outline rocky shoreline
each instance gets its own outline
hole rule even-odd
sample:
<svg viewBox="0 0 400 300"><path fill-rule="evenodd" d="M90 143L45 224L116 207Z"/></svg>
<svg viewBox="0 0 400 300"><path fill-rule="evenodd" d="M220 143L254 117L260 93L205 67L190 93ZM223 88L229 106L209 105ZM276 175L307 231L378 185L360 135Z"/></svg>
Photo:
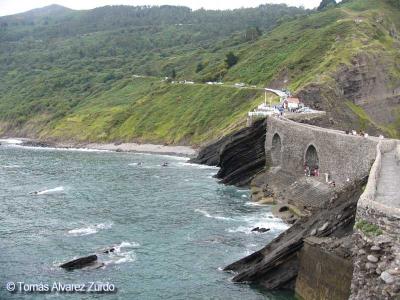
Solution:
<svg viewBox="0 0 400 300"><path fill-rule="evenodd" d="M222 184L250 187L254 203L274 205L273 214L292 226L259 250L227 266L223 269L234 274L233 282L253 284L267 290L292 290L305 299L348 299L350 292L350 286L353 266L352 262L353 256L352 252L353 242L352 237L358 200L366 183L368 174L347 182L342 187L332 188L311 177L305 177L302 172L295 173L274 165L273 154L266 150L266 137L270 124L264 120L258 120L251 125L211 143L199 151L198 157L190 161L197 163L217 166L221 168L216 176Z"/></svg>

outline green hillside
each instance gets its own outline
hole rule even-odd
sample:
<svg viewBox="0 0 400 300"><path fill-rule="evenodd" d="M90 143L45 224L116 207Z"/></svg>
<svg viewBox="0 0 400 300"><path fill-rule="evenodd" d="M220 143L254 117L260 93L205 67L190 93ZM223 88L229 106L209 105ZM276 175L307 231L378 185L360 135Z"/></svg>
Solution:
<svg viewBox="0 0 400 300"><path fill-rule="evenodd" d="M0 18L0 129L3 135L19 135L51 139L85 141L146 141L162 143L199 144L243 125L247 111L253 108L263 100L262 90L255 88L238 89L231 85L236 82L243 82L260 88L266 86L281 88L288 87L308 104L329 111L328 116L334 127L361 128L399 137L400 127L400 45L400 12L396 1L352 0L321 12L312 12L280 5L268 5L257 8L218 12L174 7L147 8L106 7L88 11L74 11L55 6L18 15ZM197 84L180 84L162 80L166 76L176 75L175 81L192 80ZM237 63L229 68L225 60L230 51L239 59ZM224 85L204 85L204 81L223 81Z"/></svg>

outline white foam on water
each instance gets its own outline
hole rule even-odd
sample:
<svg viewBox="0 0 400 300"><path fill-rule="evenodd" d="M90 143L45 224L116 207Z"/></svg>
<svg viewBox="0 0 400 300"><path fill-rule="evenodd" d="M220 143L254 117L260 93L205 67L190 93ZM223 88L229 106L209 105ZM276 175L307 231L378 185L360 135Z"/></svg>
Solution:
<svg viewBox="0 0 400 300"><path fill-rule="evenodd" d="M84 228L79 228L71 230L68 231L68 234L75 236L81 236L93 234L97 233L99 231L95 228L91 227L88 227Z"/></svg>
<svg viewBox="0 0 400 300"><path fill-rule="evenodd" d="M20 168L22 167L19 165L14 164L16 165L1 165L0 167L5 169L9 169Z"/></svg>
<svg viewBox="0 0 400 300"><path fill-rule="evenodd" d="M138 166L139 167L144 165L139 163L140 162L136 162L134 163L129 163L128 166Z"/></svg>
<svg viewBox="0 0 400 300"><path fill-rule="evenodd" d="M226 231L232 233L236 233L255 234L251 231L256 227L270 229L271 232L278 231L282 231L287 230L289 226L280 219L273 217L271 213L266 213L259 215L245 216L240 219L246 224L234 228L230 228Z"/></svg>
<svg viewBox="0 0 400 300"><path fill-rule="evenodd" d="M130 250L126 251L126 249L130 249L139 247L141 245L135 242L130 242L124 241L119 244L112 247L115 249L113 252L108 253L108 256L109 260L104 261L105 266L106 265L115 264L120 264L130 262L134 262L136 259L136 255L134 251Z"/></svg>
<svg viewBox="0 0 400 300"><path fill-rule="evenodd" d="M64 192L64 190L65 190L63 186L59 186L61 187L52 188L54 189L49 189L37 192L36 195L43 195L57 193Z"/></svg>
<svg viewBox="0 0 400 300"><path fill-rule="evenodd" d="M203 169L219 169L218 167L205 165L196 164L185 162L180 162L176 164L176 165L184 167L189 167ZM215 175L214 172L213 174Z"/></svg>
<svg viewBox="0 0 400 300"><path fill-rule="evenodd" d="M245 203L246 206L266 207L270 206L269 204L265 204L254 202L249 202L251 201ZM247 196L246 197L247 199Z"/></svg>
<svg viewBox="0 0 400 300"><path fill-rule="evenodd" d="M121 251L121 248L135 248L140 247L140 244L135 242L130 242L124 241L119 244L114 246L115 252L118 253Z"/></svg>
<svg viewBox="0 0 400 300"><path fill-rule="evenodd" d="M208 213L207 211L199 209L195 209L195 212L198 212L202 214L206 217L208 218L212 218L220 220L233 220L232 218L226 217L215 215L215 216Z"/></svg>
<svg viewBox="0 0 400 300"><path fill-rule="evenodd" d="M131 154L142 155L155 156L162 157L166 158L164 157L170 158L176 160L188 161L189 159L188 157L184 156L173 155L169 154L157 153L139 152L141 151L138 152L134 151L136 152L131 152Z"/></svg>
<svg viewBox="0 0 400 300"><path fill-rule="evenodd" d="M112 228L113 223L101 223L94 225L90 225L86 227L73 229L68 231L68 235L69 234L73 236L82 236L94 234L98 232L100 230L104 230Z"/></svg>
<svg viewBox="0 0 400 300"><path fill-rule="evenodd" d="M0 139L0 142L3 143L9 144L12 145L22 144L23 142L22 140L18 139L8 138L10 139Z"/></svg>
<svg viewBox="0 0 400 300"><path fill-rule="evenodd" d="M113 153L113 151L103 149L99 149L81 148L73 148L53 147L41 147L29 146L17 145L17 144L14 146L21 148L33 150L44 151L58 151L77 152L104 152Z"/></svg>

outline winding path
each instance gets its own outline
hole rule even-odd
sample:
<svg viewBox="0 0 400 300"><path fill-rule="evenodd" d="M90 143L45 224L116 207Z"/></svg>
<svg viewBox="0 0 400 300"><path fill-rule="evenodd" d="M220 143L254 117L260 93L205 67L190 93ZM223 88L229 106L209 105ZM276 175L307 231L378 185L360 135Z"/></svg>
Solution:
<svg viewBox="0 0 400 300"><path fill-rule="evenodd" d="M400 208L400 163L397 162L395 155L395 150L387 153L382 154L382 164L380 174L377 185L376 201L387 206Z"/></svg>

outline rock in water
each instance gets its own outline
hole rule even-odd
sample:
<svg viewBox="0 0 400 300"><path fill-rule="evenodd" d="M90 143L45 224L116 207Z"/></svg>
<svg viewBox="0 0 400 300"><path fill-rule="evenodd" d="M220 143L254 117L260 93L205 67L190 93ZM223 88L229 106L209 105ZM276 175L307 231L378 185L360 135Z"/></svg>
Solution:
<svg viewBox="0 0 400 300"><path fill-rule="evenodd" d="M265 228L255 227L257 228L254 228L250 231L255 232L264 233L269 231L271 229Z"/></svg>
<svg viewBox="0 0 400 300"><path fill-rule="evenodd" d="M114 249L116 248L113 247L103 250L104 255L105 254L109 254L114 252L116 250Z"/></svg>
<svg viewBox="0 0 400 300"><path fill-rule="evenodd" d="M82 257L68 262L61 265L59 266L62 268L68 270L81 269L85 267L89 267L94 265L97 261L98 258L97 255L89 255L91 256Z"/></svg>

